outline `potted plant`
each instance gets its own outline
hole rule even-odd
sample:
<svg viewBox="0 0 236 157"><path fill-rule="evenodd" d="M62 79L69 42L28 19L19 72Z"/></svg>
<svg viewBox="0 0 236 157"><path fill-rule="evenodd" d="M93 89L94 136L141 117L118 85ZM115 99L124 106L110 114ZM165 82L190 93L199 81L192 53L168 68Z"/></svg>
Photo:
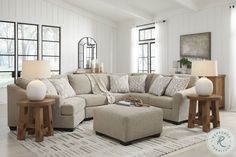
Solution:
<svg viewBox="0 0 236 157"><path fill-rule="evenodd" d="M180 62L180 68L184 68L182 67L185 66L190 69L191 67L192 62L190 61L186 58L182 58L177 62Z"/></svg>

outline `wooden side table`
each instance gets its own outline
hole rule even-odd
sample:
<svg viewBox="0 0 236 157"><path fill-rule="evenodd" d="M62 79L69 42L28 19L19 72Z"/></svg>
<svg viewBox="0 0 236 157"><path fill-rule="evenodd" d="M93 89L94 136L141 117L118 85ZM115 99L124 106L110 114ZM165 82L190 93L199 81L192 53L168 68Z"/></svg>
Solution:
<svg viewBox="0 0 236 157"><path fill-rule="evenodd" d="M47 98L41 101L35 101L23 100L18 102L19 108L19 115L17 131L17 139L19 140L23 140L25 139L26 131L30 131L27 133L32 134L35 132L36 136L35 142L39 142L43 141L43 139L44 135L51 136L53 135L53 125L52 110L52 106L55 102L55 99L49 99Z"/></svg>
<svg viewBox="0 0 236 157"><path fill-rule="evenodd" d="M201 96L196 95L192 96L187 96L188 99L190 99L189 113L188 122L188 128L194 128L194 124L203 125L203 131L205 132L209 132L210 130L210 122L214 123L213 124L213 128L220 127L219 107L219 104L222 98L223 97L218 95L204 96L205 97ZM196 109L198 103L198 113L196 113ZM210 110L212 110L212 115L210 115Z"/></svg>

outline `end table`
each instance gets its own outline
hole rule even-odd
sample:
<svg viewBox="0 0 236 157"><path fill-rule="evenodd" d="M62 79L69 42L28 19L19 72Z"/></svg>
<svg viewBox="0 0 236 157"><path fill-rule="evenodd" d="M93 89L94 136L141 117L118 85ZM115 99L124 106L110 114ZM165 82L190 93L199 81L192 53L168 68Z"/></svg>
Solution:
<svg viewBox="0 0 236 157"><path fill-rule="evenodd" d="M219 107L219 104L222 98L222 96L216 95L206 96L202 96L194 95L192 96L187 96L188 99L190 99L189 113L188 122L188 128L194 128L195 123L196 124L203 125L203 131L205 132L209 132L210 130L210 122L214 123L213 124L213 128L220 127ZM196 113L196 108L198 104L198 113ZM210 115L210 110L212 110L212 115Z"/></svg>
<svg viewBox="0 0 236 157"><path fill-rule="evenodd" d="M40 101L35 101L23 100L18 102L19 108L19 116L17 130L17 139L19 140L23 140L25 139L26 131L30 131L27 133L32 134L35 132L36 136L35 141L39 142L43 141L44 135L51 136L53 135L53 125L52 110L52 106L55 102L55 99L51 99L45 98L44 100Z"/></svg>

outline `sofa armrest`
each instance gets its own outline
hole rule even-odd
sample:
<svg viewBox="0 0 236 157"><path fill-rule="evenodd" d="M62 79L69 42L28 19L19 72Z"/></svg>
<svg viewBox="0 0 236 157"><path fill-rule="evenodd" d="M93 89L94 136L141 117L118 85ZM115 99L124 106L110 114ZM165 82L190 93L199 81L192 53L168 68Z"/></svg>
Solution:
<svg viewBox="0 0 236 157"><path fill-rule="evenodd" d="M7 86L7 103L8 119L8 125L9 127L13 127L17 126L18 117L19 113L19 109L17 105L17 102L21 100L26 99L26 90L14 84L11 84Z"/></svg>
<svg viewBox="0 0 236 157"><path fill-rule="evenodd" d="M46 99L47 98L55 99L55 105L54 103L53 108L54 115L57 114L55 115L60 115L61 112L60 111L62 105L64 101L64 99L59 95L46 95Z"/></svg>
<svg viewBox="0 0 236 157"><path fill-rule="evenodd" d="M189 100L187 98L188 95L194 95L196 94L195 87L193 87L183 90L180 91L176 93L173 97L173 111L174 111L172 116L174 116L177 122L178 121L184 121L188 119L189 102Z"/></svg>

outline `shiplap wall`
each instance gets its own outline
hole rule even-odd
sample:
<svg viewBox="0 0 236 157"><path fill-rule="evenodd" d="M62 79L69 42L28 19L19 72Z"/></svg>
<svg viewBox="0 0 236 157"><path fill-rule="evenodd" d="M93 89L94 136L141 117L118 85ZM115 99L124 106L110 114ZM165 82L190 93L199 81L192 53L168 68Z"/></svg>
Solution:
<svg viewBox="0 0 236 157"><path fill-rule="evenodd" d="M167 17L168 35L168 65L170 71L173 66L173 60L178 60L180 57L180 35L197 33L206 32L211 32L211 58L218 60L218 68L219 72L224 74L228 72L227 62L229 55L229 50L230 28L230 10L228 5L222 5L194 12L188 12L174 15Z"/></svg>
<svg viewBox="0 0 236 157"><path fill-rule="evenodd" d="M112 63L113 53L115 52L116 34L116 26L113 22L85 11L81 9L68 4L60 0L0 0L0 20L12 21L39 24L61 26L62 34L61 33L62 39L61 48L62 56L61 69L63 74L76 70L78 63L78 41L83 37L88 36L92 37L97 41L98 45L98 57L99 61L104 62L104 67L107 72L112 72L113 68Z"/></svg>

